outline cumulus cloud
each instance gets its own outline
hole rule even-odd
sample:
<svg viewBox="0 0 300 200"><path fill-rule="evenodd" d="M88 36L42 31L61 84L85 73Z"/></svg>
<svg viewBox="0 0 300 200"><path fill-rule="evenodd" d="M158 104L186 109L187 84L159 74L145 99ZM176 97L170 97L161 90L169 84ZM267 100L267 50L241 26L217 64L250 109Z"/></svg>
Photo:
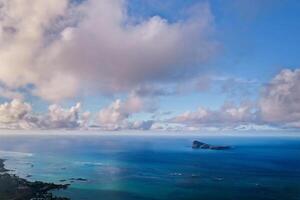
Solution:
<svg viewBox="0 0 300 200"><path fill-rule="evenodd" d="M263 90L256 103L248 102L243 102L239 104L230 103L226 103L218 109L209 109L204 107L200 107L195 111L188 111L173 117L168 116L172 113L166 113L169 119L165 119L164 114L156 111L155 101L147 95L139 95L141 92L134 91L128 95L125 99L117 99L107 106L102 108L97 114L95 121L96 127L101 130L173 130L272 130L278 130L278 128L300 128L300 103L299 99L300 89L300 69L295 70L285 69L275 76L269 83L264 86ZM0 128L13 129L74 129L89 128L91 123L91 112L80 112L81 104L79 103L69 108L64 108L57 104L50 105L47 113L39 114L33 113L31 104L26 102L20 98L0 104ZM141 113L151 113L155 116L150 120L135 120L134 115Z"/></svg>
<svg viewBox="0 0 300 200"><path fill-rule="evenodd" d="M291 70L289 69L284 69L274 77L271 81L261 88L262 92L255 103L243 103L239 105L230 104L226 104L217 110L213 110L201 107L195 111L189 111L174 117L167 121L167 123L172 123L182 125L180 126L175 126L175 129L185 130L190 129L209 128L207 127L235 130L276 130L279 128L300 128L300 69ZM249 82L247 80L246 84L253 84L257 85L257 83L253 81Z"/></svg>
<svg viewBox="0 0 300 200"><path fill-rule="evenodd" d="M261 96L259 103L260 110L262 119L267 123L271 123L273 124L300 127L300 69L293 70L287 69L283 69L279 74L274 77L271 81L264 89Z"/></svg>
<svg viewBox="0 0 300 200"><path fill-rule="evenodd" d="M108 130L131 129L149 129L153 122L151 121L136 121L132 122L128 120L133 114L143 112L151 112L155 110L155 106L151 100L143 98L134 94L130 94L126 100L117 99L108 106L101 109L98 114L97 120L97 124L103 129Z"/></svg>
<svg viewBox="0 0 300 200"><path fill-rule="evenodd" d="M0 126L3 128L22 128L26 121L26 118L31 111L32 109L30 104L26 103L25 103L20 100L15 99L10 102L6 102L0 105Z"/></svg>
<svg viewBox="0 0 300 200"><path fill-rule="evenodd" d="M230 103L226 103L218 110L213 110L201 107L194 111L188 111L173 118L167 121L173 123L182 124L188 127L234 127L243 124L255 123L256 119L255 107L250 103L243 103L240 105L235 105Z"/></svg>
<svg viewBox="0 0 300 200"><path fill-rule="evenodd" d="M3 83L12 88L23 87L29 84L33 84L37 86L43 78L48 77L47 72L52 70L43 66L36 66L38 55L43 52L43 50L45 43L45 28L51 24L55 19L64 14L67 4L67 0L42 1L34 0L30 3L16 0L0 0L0 40L1 44L0 51L0 79ZM44 73L40 73L42 68L45 69Z"/></svg>
<svg viewBox="0 0 300 200"><path fill-rule="evenodd" d="M168 81L194 75L211 56L215 55L217 44L211 38L213 19L208 3L199 7L196 14L185 20L176 22L171 22L159 16L137 21L133 16L127 14L127 2L123 0L88 0L78 3L68 0L57 0L45 1L33 0L29 3L24 1L12 0L0 0L0 40L1 44L0 51L0 81L10 88L28 87L33 94L50 101L58 101L62 99L74 97L82 88L94 89L105 92L112 92L128 90L141 84L156 81Z"/></svg>
<svg viewBox="0 0 300 200"><path fill-rule="evenodd" d="M150 130L155 122L152 120L148 120L144 121L135 121L132 123L131 124L129 128L131 129L140 130Z"/></svg>
<svg viewBox="0 0 300 200"><path fill-rule="evenodd" d="M130 114L127 110L123 105L124 105L121 101L120 99L119 99L115 101L110 105L106 108L102 109L99 113L99 122L102 124L114 124L122 122L123 120L128 118Z"/></svg>
<svg viewBox="0 0 300 200"><path fill-rule="evenodd" d="M3 129L89 129L91 120L91 112L80 112L81 104L79 103L67 109L55 104L50 105L46 113L37 114L33 112L31 104L27 103L20 99L15 99L10 102L6 102L0 105L0 128ZM154 122L153 120L130 120L130 117L135 113L145 111L149 111L149 107L143 103L147 102L134 96L129 96L125 101L117 100L107 107L103 108L98 114L97 123L100 124L95 127L101 130L121 130L125 129L136 130L150 130Z"/></svg>
<svg viewBox="0 0 300 200"><path fill-rule="evenodd" d="M41 114L36 114L32 112L32 107L30 104L18 99L15 99L10 102L0 104L0 127L6 129L73 129L85 127L89 118L89 113L84 113L80 117L80 103L78 103L74 106L69 109L65 109L56 104L50 105L47 113Z"/></svg>
<svg viewBox="0 0 300 200"><path fill-rule="evenodd" d="M54 104L49 106L48 113L39 120L38 125L40 127L48 129L57 129L66 128L68 129L77 128L80 126L79 119L79 115L80 107L81 107L80 103L77 103L77 104L69 109L64 109L58 105Z"/></svg>

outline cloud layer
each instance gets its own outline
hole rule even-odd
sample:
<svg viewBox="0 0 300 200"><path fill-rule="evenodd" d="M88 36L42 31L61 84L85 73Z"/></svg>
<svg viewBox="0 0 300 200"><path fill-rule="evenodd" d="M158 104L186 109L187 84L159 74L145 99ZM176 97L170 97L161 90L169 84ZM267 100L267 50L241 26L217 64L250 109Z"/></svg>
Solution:
<svg viewBox="0 0 300 200"><path fill-rule="evenodd" d="M30 4L24 1L12 0L1 0L0 19L0 66L0 81L10 88L27 88L32 94L50 101L58 101L62 99L75 97L83 88L87 90L97 90L103 92L116 92L130 90L143 84L155 81L171 81L175 78L182 78L191 76L201 70L201 65L216 53L217 45L211 38L213 22L213 17L207 4L198 7L197 13L185 20L172 23L161 17L155 16L148 19L139 20L127 14L127 2L123 0L89 0L76 3L66 0L58 0L46 1L32 0Z"/></svg>
<svg viewBox="0 0 300 200"><path fill-rule="evenodd" d="M72 129L83 128L86 124L87 116L86 118L86 113L83 113L81 118L79 115L80 107L80 103L77 104L69 109L64 109L56 104L50 105L47 113L43 114L36 114L32 112L32 107L30 104L17 99L15 99L10 102L7 102L0 105L0 127L4 129Z"/></svg>
<svg viewBox="0 0 300 200"><path fill-rule="evenodd" d="M7 129L16 128L25 128L26 124L27 115L31 112L32 109L30 104L21 102L20 100L12 100L14 101L4 103L0 105L0 124L2 128L9 128Z"/></svg>
<svg viewBox="0 0 300 200"><path fill-rule="evenodd" d="M154 16L146 18L137 17L128 11L128 0L86 0L82 1L64 0L43 1L39 0L24 1L18 0L0 0L0 97L10 101L0 104L0 128L17 129L78 129L92 126L104 130L136 129L140 130L178 128L192 130L202 128L236 128L266 126L285 128L300 128L300 70L283 69L267 84L262 86L254 81L235 78L230 79L226 78L217 79L206 74L207 64L218 52L219 45L214 38L214 19L208 3L199 4L191 10L190 15L182 20L170 21L160 16ZM137 121L134 115L145 114L153 114L161 97L183 95L189 92L201 92L211 90L216 82L222 85L220 93L231 99L242 97L238 101L243 103L227 103L216 109L206 108L200 105L197 110L187 111L176 116L161 117L158 113L155 118L147 117ZM127 97L114 100L108 105L93 113L81 111L81 103L66 109L59 105L60 101L90 94L100 96L104 94L115 94ZM51 104L46 113L38 114L33 111L31 104L26 102L27 97L37 96ZM259 87L263 90L259 95L255 95ZM248 5L248 1L240 5Z"/></svg>
<svg viewBox="0 0 300 200"><path fill-rule="evenodd" d="M69 108L63 108L57 104L53 104L48 107L48 112L39 114L33 112L31 104L19 99L15 99L11 101L0 104L0 129L42 129L46 130L53 129L66 129L70 130L79 129L87 129L91 128L109 131L124 130L150 130L155 121L151 120L130 120L131 116L137 113L146 112L151 112L155 109L154 105L149 100L138 97L133 94L124 100L118 99L116 100L106 107L103 107L92 120L91 113L87 112L81 111L81 104L79 103Z"/></svg>
<svg viewBox="0 0 300 200"><path fill-rule="evenodd" d="M189 128L202 128L209 127L225 129L227 128L232 129L236 129L244 128L242 129L252 128L273 129L274 127L279 128L300 128L300 70L283 69L268 83L261 88L262 92L258 97L257 101L250 103L249 102L238 105L230 104L224 104L220 109L214 110L201 107L195 111L188 111L172 118L167 121L170 123L180 124Z"/></svg>
<svg viewBox="0 0 300 200"><path fill-rule="evenodd" d="M201 128L206 127L225 128L234 127L241 125L248 124L256 122L256 114L255 107L250 103L243 103L240 105L235 105L231 103L224 104L219 110L213 110L201 107L197 110L193 112L188 111L173 118L167 121L172 123L176 123L185 125L189 127Z"/></svg>
<svg viewBox="0 0 300 200"><path fill-rule="evenodd" d="M150 129L154 122L152 120L144 121L129 121L130 117L134 114L142 112L151 112L155 110L155 104L151 100L135 95L137 94L132 94L125 100L117 99L108 106L101 109L98 114L96 122L102 129L107 130L131 129L137 129L146 130Z"/></svg>
<svg viewBox="0 0 300 200"><path fill-rule="evenodd" d="M300 96L300 69L295 70L285 69L280 72L267 84L263 86L261 94L256 101L252 102L248 101L237 104L235 103L226 103L218 109L210 109L200 106L196 111L188 111L172 117L168 119L155 112L157 108L155 99L151 98L147 95L140 95L140 90L130 93L127 98L114 100L111 104L101 108L98 112L93 115L88 112L80 111L81 104L79 103L67 109L55 104L49 106L47 113L41 114L37 114L32 111L32 106L21 99L15 99L7 103L0 104L0 128L11 129L84 129L94 128L102 130L198 130L202 129L209 130L255 130L259 129L264 130L272 130L280 128L300 128ZM143 113L151 113L155 115L155 118L140 120L135 120L134 115Z"/></svg>
<svg viewBox="0 0 300 200"><path fill-rule="evenodd" d="M265 87L263 91L262 96L259 102L262 118L265 122L270 123L296 127L300 127L300 69L292 70L288 69L284 69L277 75L273 78L269 84Z"/></svg>

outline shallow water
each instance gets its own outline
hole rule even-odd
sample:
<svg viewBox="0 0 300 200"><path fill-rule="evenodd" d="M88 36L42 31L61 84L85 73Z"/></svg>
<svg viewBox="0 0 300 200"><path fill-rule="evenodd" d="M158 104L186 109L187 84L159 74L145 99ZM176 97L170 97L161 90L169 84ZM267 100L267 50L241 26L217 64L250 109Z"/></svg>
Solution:
<svg viewBox="0 0 300 200"><path fill-rule="evenodd" d="M270 199L300 200L300 137L258 137L220 136L147 136L120 135L116 136L103 135L99 136L2 136L0 138L0 158L7 158L6 167L14 170L17 175L32 180L50 181L58 183L72 183L67 191L56 192L56 194L67 196L75 200L116 199L128 200L137 199L145 200L152 199L162 200L167 199L185 199L189 200L196 199L223 199L227 200L240 199L257 199L266 200ZM234 149L226 151L193 150L190 145L194 139L216 145L232 145ZM70 181L71 178L84 178L88 181Z"/></svg>

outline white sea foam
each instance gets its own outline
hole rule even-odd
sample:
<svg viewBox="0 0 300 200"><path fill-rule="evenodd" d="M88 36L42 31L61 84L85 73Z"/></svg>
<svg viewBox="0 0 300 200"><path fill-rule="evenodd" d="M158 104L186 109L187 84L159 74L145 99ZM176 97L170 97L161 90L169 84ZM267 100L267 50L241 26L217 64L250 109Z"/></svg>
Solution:
<svg viewBox="0 0 300 200"><path fill-rule="evenodd" d="M35 154L29 153L19 152L13 151L0 151L0 157L31 157Z"/></svg>

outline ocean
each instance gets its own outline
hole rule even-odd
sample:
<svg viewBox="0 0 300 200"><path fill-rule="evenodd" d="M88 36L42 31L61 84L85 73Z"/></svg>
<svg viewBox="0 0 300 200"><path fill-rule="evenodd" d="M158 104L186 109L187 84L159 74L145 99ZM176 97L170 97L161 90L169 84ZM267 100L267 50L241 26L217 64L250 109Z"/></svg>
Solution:
<svg viewBox="0 0 300 200"><path fill-rule="evenodd" d="M64 183L71 183L69 189L62 191L54 191L55 195L65 196L75 200L170 200L249 200L300 200L300 136L272 136L214 135L196 135L174 134L170 135L142 134L111 134L91 135L79 134L75 135L61 134L47 135L43 134L24 135L6 134L0 135L0 158L6 158L6 168L14 170L12 173L32 181L38 180L47 182ZM215 145L231 145L233 149L221 151L194 149L190 148L194 139Z"/></svg>

